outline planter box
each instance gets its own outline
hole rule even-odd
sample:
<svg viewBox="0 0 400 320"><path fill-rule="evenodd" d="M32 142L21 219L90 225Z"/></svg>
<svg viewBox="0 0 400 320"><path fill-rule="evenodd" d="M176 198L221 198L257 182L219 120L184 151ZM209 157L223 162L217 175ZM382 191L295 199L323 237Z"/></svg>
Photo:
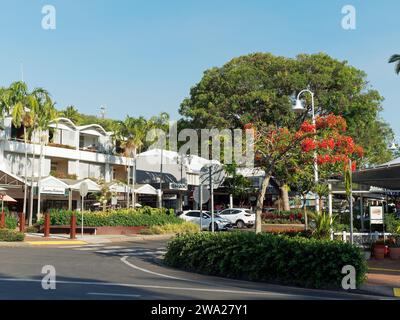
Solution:
<svg viewBox="0 0 400 320"><path fill-rule="evenodd" d="M391 259L396 260L400 259L400 248L391 247L390 249L389 247L389 254Z"/></svg>
<svg viewBox="0 0 400 320"><path fill-rule="evenodd" d="M122 226L103 226L101 227L96 227L96 235L124 235L139 234L141 230L146 229L148 228L145 226L134 226L130 227Z"/></svg>
<svg viewBox="0 0 400 320"><path fill-rule="evenodd" d="M279 233L284 232L300 232L305 230L305 225L303 224L262 224L262 231L265 232Z"/></svg>
<svg viewBox="0 0 400 320"><path fill-rule="evenodd" d="M110 226L92 227L88 227L84 226L84 234L99 235L126 235L139 234L141 230L149 228L145 226L134 226L130 227L122 226ZM71 228L68 224L67 226L50 226L50 233L55 234L69 234ZM76 227L76 232L78 235L81 231L81 228L78 224ZM42 225L39 231L43 233L43 227Z"/></svg>

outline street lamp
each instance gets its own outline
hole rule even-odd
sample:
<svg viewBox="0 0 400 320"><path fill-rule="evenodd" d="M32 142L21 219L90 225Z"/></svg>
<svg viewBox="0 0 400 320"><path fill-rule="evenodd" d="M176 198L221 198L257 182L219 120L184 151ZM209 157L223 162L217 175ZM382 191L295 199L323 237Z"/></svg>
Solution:
<svg viewBox="0 0 400 320"><path fill-rule="evenodd" d="M312 123L315 128L316 120L315 116L314 97L314 93L307 89L303 89L305 90L300 91L297 96L295 105L292 108L294 112L299 113L305 112L307 110L303 105L301 99L300 101L300 96L305 93L309 93L311 95L312 117ZM315 183L318 183L318 169L317 158L317 154L314 150L314 177ZM315 207L317 212L319 212L319 198L317 194L315 197L316 204Z"/></svg>
<svg viewBox="0 0 400 320"><path fill-rule="evenodd" d="M391 146L388 148L392 151L396 151L397 150L397 146L395 142L395 140L393 140Z"/></svg>

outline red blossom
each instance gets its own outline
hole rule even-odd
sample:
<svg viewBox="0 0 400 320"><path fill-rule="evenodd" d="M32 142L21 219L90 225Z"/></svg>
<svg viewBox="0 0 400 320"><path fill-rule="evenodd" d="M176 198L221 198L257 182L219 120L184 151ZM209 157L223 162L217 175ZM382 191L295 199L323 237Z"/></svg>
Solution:
<svg viewBox="0 0 400 320"><path fill-rule="evenodd" d="M316 131L315 130L315 126L308 122L309 121L305 121L301 124L300 129L303 133L304 132L308 133Z"/></svg>
<svg viewBox="0 0 400 320"><path fill-rule="evenodd" d="M310 138L307 138L303 140L301 144L301 147L304 152L308 152L314 150L316 148L316 144L314 140Z"/></svg>

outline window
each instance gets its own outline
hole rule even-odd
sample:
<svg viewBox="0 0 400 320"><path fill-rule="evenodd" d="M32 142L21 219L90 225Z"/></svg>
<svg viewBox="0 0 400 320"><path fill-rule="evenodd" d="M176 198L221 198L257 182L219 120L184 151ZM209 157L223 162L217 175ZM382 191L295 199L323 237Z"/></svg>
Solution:
<svg viewBox="0 0 400 320"><path fill-rule="evenodd" d="M220 215L228 215L232 214L232 211L234 210L227 209L225 211L224 209L221 213L220 211Z"/></svg>
<svg viewBox="0 0 400 320"><path fill-rule="evenodd" d="M196 211L191 211L186 214L186 215L190 217L197 217L199 218L200 216L200 212Z"/></svg>

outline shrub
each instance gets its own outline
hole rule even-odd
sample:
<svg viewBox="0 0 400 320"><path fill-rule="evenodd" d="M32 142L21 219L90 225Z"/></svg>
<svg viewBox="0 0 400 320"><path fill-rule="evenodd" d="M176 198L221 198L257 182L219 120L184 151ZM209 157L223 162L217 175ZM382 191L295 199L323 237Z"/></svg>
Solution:
<svg viewBox="0 0 400 320"><path fill-rule="evenodd" d="M184 221L172 214L167 214L168 211L164 209L160 209L145 207L140 209L132 210L126 209L102 212L84 212L84 226L94 227L101 226L149 226L171 224L180 224ZM64 210L52 210L50 213L50 219L51 225L70 225L71 215L75 212ZM81 213L76 212L77 224L81 225ZM38 223L43 225L43 218Z"/></svg>
<svg viewBox="0 0 400 320"><path fill-rule="evenodd" d="M262 213L261 218L264 223L281 224L295 224L304 223L303 212L300 211L302 210L297 209L293 209L289 211L282 211L268 212Z"/></svg>
<svg viewBox="0 0 400 320"><path fill-rule="evenodd" d="M15 241L23 241L24 239L24 233L23 233L8 229L0 229L0 241L12 242Z"/></svg>
<svg viewBox="0 0 400 320"><path fill-rule="evenodd" d="M184 222L180 224L170 224L170 223L163 225L152 226L144 233L151 234L167 234L174 233L178 234L195 233L199 232L199 226L190 222Z"/></svg>
<svg viewBox="0 0 400 320"><path fill-rule="evenodd" d="M6 215L5 222L6 224L6 228L8 229L15 230L18 225L18 220L15 216L11 215Z"/></svg>
<svg viewBox="0 0 400 320"><path fill-rule="evenodd" d="M361 284L364 280L367 267L364 257L360 249L348 243L324 240L309 239L300 237L291 237L266 233L257 234L253 233L232 232L230 233L203 233L180 235L169 242L165 261L167 265L197 272L233 278L260 281L265 281L316 288L325 288L340 287L343 276L341 272L343 266L348 265L354 266L356 270L357 284Z"/></svg>
<svg viewBox="0 0 400 320"><path fill-rule="evenodd" d="M386 231L390 233L397 233L400 228L400 219L397 218L395 214L391 213L387 213L389 214L385 214L384 216Z"/></svg>

